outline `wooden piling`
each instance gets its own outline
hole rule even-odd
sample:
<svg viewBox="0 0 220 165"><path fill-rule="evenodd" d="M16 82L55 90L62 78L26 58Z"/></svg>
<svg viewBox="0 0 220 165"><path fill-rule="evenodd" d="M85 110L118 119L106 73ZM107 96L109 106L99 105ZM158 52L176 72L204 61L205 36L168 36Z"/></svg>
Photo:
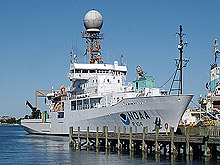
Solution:
<svg viewBox="0 0 220 165"><path fill-rule="evenodd" d="M206 157L210 157L211 155L210 148L209 150L208 143L208 138L205 140L205 143L204 150L205 148L204 153L205 158ZM205 128L205 137L208 137L209 134L208 132L208 128Z"/></svg>
<svg viewBox="0 0 220 165"><path fill-rule="evenodd" d="M215 125L214 128L214 136L217 136L217 129Z"/></svg>
<svg viewBox="0 0 220 165"><path fill-rule="evenodd" d="M164 152L165 157L167 152L166 144L163 144Z"/></svg>
<svg viewBox="0 0 220 165"><path fill-rule="evenodd" d="M149 146L150 150L150 155L152 155L152 145Z"/></svg>
<svg viewBox="0 0 220 165"><path fill-rule="evenodd" d="M159 129L159 127L156 127L156 132L155 145L155 153L160 153L160 147L158 143Z"/></svg>
<svg viewBox="0 0 220 165"><path fill-rule="evenodd" d="M211 155L209 154L208 153L208 149L209 151L208 145L208 141L205 141L204 152L204 156L209 157Z"/></svg>
<svg viewBox="0 0 220 165"><path fill-rule="evenodd" d="M163 150L166 156L166 145L170 143L170 149L169 149L171 156L174 156L181 151L180 147L184 147L184 152L187 155L191 155L193 151L196 157L196 153L201 153L201 143L205 144L205 150L204 155L207 157L211 156L211 150L213 157L215 148L213 150L213 145L220 145L220 141L216 137L208 136L207 130L204 129L204 134L199 136L198 135L190 137L188 132L192 129L191 126L189 131L188 127L185 131L186 135L174 135L174 128L170 126L170 136L166 136L163 134L159 135L159 127L156 128L156 134L151 134L145 135L149 132L147 131L148 127L143 127L143 133L134 134L136 133L135 127L128 127L128 134L124 135L123 130L120 133L120 127L114 128L114 132L108 132L108 127L105 125L104 130L98 129L101 128L97 126L96 133L88 131L92 128L87 127L86 132L82 132L78 126L78 133L73 131L73 127L69 127L69 145L75 147L76 142L78 137L78 148L80 148L80 145L87 145L88 150L91 145L91 141L97 148L101 145L107 149L111 146L114 151L117 144L117 149L120 150L124 149L129 150L133 153L134 150L140 151L140 144L142 148L143 155L148 152L148 147L152 153L152 146L155 147L155 153L160 155L160 150L164 149ZM82 139L84 139L85 143L81 143ZM105 134L102 134L101 131L105 131ZM102 140L103 143L99 143L99 140ZM160 146L158 142L161 142L161 146ZM176 145L176 150L175 147L175 143ZM125 127L124 133L126 129ZM183 146L183 142L185 143ZM210 145L210 149L208 145ZM200 146L200 148L196 146ZM91 129L94 130L94 128ZM154 144L155 141L155 146Z"/></svg>
<svg viewBox="0 0 220 165"><path fill-rule="evenodd" d="M116 126L114 126L114 132L116 135Z"/></svg>
<svg viewBox="0 0 220 165"><path fill-rule="evenodd" d="M145 126L146 135L148 135L148 126Z"/></svg>
<svg viewBox="0 0 220 165"><path fill-rule="evenodd" d="M137 134L137 126L135 126L135 134Z"/></svg>
<svg viewBox="0 0 220 165"><path fill-rule="evenodd" d="M174 147L175 149L174 142L174 127L170 127L171 140L170 145L170 154L174 154Z"/></svg>
<svg viewBox="0 0 220 165"><path fill-rule="evenodd" d="M186 155L188 156L190 153L189 138L189 128L187 126L186 131Z"/></svg>
<svg viewBox="0 0 220 165"><path fill-rule="evenodd" d="M78 126L78 147L81 147L81 143L80 134L80 126Z"/></svg>
<svg viewBox="0 0 220 165"><path fill-rule="evenodd" d="M118 141L118 150L122 150L122 144L120 142L120 127L118 127L118 135L117 133L118 137L117 135L118 139L117 138Z"/></svg>
<svg viewBox="0 0 220 165"><path fill-rule="evenodd" d="M193 156L193 149L191 145L189 148L189 155L192 156Z"/></svg>
<svg viewBox="0 0 220 165"><path fill-rule="evenodd" d="M108 144L108 126L105 126L105 148L107 149L109 147Z"/></svg>
<svg viewBox="0 0 220 165"><path fill-rule="evenodd" d="M146 130L145 129L147 128L143 127L143 132L142 145L142 152L146 152L147 150L147 148L145 142L145 134Z"/></svg>
<svg viewBox="0 0 220 165"><path fill-rule="evenodd" d="M104 135L105 131L105 126L103 126L102 132Z"/></svg>
<svg viewBox="0 0 220 165"><path fill-rule="evenodd" d="M126 135L126 127L124 125L124 135Z"/></svg>
<svg viewBox="0 0 220 165"><path fill-rule="evenodd" d="M130 127L129 132L129 150L132 151L133 151L134 148L132 144L132 127Z"/></svg>
<svg viewBox="0 0 220 165"><path fill-rule="evenodd" d="M91 147L90 146L89 135L89 125L87 128L87 148Z"/></svg>
<svg viewBox="0 0 220 165"><path fill-rule="evenodd" d="M74 146L74 142L72 138L73 134L73 127L71 127L73 126L69 127L69 146Z"/></svg>
<svg viewBox="0 0 220 165"><path fill-rule="evenodd" d="M97 148L101 147L99 145L98 135L99 137L99 127L97 125L96 136L96 148Z"/></svg>

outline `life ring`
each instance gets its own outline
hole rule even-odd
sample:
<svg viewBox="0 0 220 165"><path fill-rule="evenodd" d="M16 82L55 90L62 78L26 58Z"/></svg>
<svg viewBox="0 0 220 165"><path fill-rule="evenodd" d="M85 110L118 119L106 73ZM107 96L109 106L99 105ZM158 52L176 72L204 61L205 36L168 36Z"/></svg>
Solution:
<svg viewBox="0 0 220 165"><path fill-rule="evenodd" d="M164 127L165 125L165 129L168 129L168 123L165 123Z"/></svg>
<svg viewBox="0 0 220 165"><path fill-rule="evenodd" d="M66 95L66 90L65 86L62 85L60 88L61 92L61 95Z"/></svg>
<svg viewBox="0 0 220 165"><path fill-rule="evenodd" d="M185 118L184 122L187 123L187 120Z"/></svg>

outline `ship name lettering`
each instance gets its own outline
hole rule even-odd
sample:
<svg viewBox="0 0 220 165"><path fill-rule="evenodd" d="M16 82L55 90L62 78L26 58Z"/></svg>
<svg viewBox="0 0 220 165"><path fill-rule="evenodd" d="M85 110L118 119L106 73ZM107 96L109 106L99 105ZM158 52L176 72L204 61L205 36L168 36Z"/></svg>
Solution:
<svg viewBox="0 0 220 165"><path fill-rule="evenodd" d="M134 120L134 118L131 112L127 112L128 116L129 116L130 120Z"/></svg>
<svg viewBox="0 0 220 165"><path fill-rule="evenodd" d="M142 122L136 122L132 121L133 126L143 126Z"/></svg>
<svg viewBox="0 0 220 165"><path fill-rule="evenodd" d="M139 115L141 119L145 119L143 115L139 112Z"/></svg>
<svg viewBox="0 0 220 165"><path fill-rule="evenodd" d="M133 114L136 120L137 119L138 121L139 117L138 114L135 112L133 112Z"/></svg>
<svg viewBox="0 0 220 165"><path fill-rule="evenodd" d="M144 119L145 120L150 119L150 116L146 113L148 112L143 111L143 112L142 114L139 110L139 112L127 112L128 116L130 120L135 120Z"/></svg>
<svg viewBox="0 0 220 165"><path fill-rule="evenodd" d="M144 112L146 119L150 119L150 117L144 110Z"/></svg>

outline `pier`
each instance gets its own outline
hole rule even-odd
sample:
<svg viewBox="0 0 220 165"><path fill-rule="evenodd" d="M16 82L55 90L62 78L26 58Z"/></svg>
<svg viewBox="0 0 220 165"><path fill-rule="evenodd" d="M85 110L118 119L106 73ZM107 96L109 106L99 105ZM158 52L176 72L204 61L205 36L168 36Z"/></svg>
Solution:
<svg viewBox="0 0 220 165"><path fill-rule="evenodd" d="M114 127L114 131L108 132L108 126L103 126L102 130L98 127L96 128L96 132L89 132L90 128L88 126L86 131L80 131L80 127L74 129L73 127L69 127L69 145L75 148L81 149L82 145L87 148L93 147L97 148L110 149L114 151L128 151L133 152L140 151L146 154L156 154L173 155L184 154L189 156L196 155L202 155L206 157L213 157L217 156L218 152L218 146L220 146L220 127L197 127L199 128L191 127L184 127L185 131L184 134L178 134L174 133L174 128L170 127L169 131L165 134L159 132L159 128L156 129L156 133L150 134L148 132L148 127L143 127L143 133L137 133L137 127L129 127L129 130L125 127L122 128L118 127L119 128Z"/></svg>

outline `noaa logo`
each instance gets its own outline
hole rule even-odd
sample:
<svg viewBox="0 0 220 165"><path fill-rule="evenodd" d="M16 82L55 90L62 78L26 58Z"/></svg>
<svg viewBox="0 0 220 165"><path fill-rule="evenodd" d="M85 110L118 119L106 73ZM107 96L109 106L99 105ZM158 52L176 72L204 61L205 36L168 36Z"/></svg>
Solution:
<svg viewBox="0 0 220 165"><path fill-rule="evenodd" d="M121 121L126 125L129 125L130 123L130 121L126 114L121 113L120 116Z"/></svg>

